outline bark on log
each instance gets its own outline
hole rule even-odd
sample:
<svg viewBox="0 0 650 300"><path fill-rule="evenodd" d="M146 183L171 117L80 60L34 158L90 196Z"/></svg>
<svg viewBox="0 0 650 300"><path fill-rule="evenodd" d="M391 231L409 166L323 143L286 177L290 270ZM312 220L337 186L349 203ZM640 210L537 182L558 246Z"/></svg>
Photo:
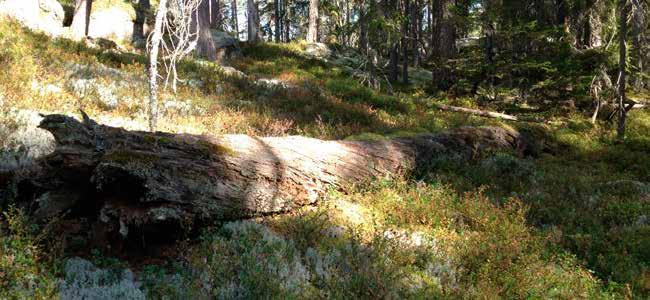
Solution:
<svg viewBox="0 0 650 300"><path fill-rule="evenodd" d="M459 159L468 160L497 151L511 151L522 153L526 150L526 140L516 132L496 127L465 127L439 134L425 134L414 137L377 141L326 141L298 136L261 138L242 135L206 136L132 131L100 125L85 117L83 123L65 115L47 115L39 126L53 134L57 143L55 152L39 161L42 176L28 179L29 184L22 184L21 188L30 187L31 195L42 206L54 200L58 204L49 206L60 210L75 209L86 217L97 218L104 230L126 237L134 229L175 227L289 211L301 206L314 204L331 188L341 189L389 174L397 175L431 167L442 157L449 154ZM62 198L68 199L64 204L60 204Z"/></svg>

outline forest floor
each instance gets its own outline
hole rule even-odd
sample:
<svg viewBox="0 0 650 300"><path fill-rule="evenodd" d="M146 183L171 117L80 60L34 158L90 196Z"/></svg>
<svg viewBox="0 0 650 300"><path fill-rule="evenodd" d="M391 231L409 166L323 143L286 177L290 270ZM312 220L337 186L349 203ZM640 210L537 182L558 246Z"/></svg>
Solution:
<svg viewBox="0 0 650 300"><path fill-rule="evenodd" d="M442 159L436 169L415 178L381 179L347 193L333 191L316 206L295 213L219 224L201 234L199 238L179 242L169 254L136 263L126 255L113 257L89 248L82 260L71 249L88 248L83 238L58 238L56 219L45 227L33 225L25 214L0 200L0 298L46 298L107 295L111 297L134 298L239 298L619 298L650 297L650 113L645 110L631 111L626 140L616 140L614 123L602 122L593 125L585 114L560 107L536 110L513 104L479 102L470 97L429 96L423 86L395 86L393 94L366 89L341 66L303 56L304 43L243 45L244 56L231 63L247 77L230 73L209 62L187 61L178 66L183 83L176 94L164 92L159 131L201 134L244 134L264 136L300 135L324 139L381 139L466 126L498 125L532 133L542 145L531 157L517 157L505 153L472 162ZM80 107L98 122L137 130L146 130L146 104L145 57L138 54L95 48L67 40L54 40L28 31L13 22L0 21L0 156L6 169L29 165L32 160L52 150L52 138L37 128L40 113L63 113L77 116ZM543 123L510 122L438 110L429 104L434 101L459 106L504 111L547 120Z"/></svg>

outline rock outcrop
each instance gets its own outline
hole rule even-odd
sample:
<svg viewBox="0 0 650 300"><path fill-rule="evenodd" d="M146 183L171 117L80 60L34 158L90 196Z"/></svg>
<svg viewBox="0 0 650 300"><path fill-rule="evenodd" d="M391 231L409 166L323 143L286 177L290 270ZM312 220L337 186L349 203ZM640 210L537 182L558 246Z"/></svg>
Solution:
<svg viewBox="0 0 650 300"><path fill-rule="evenodd" d="M310 58L318 59L323 60L327 60L332 55L332 51L331 50L326 44L320 43L311 43L306 46L304 53L304 55Z"/></svg>
<svg viewBox="0 0 650 300"><path fill-rule="evenodd" d="M63 32L64 12L63 8L59 2L55 0L0 0L0 16L5 16L16 19L27 27L36 31L40 31L52 36L60 36Z"/></svg>
<svg viewBox="0 0 650 300"><path fill-rule="evenodd" d="M212 30L212 37L217 54L217 63L226 63L233 58L239 57L243 55L242 54L239 44L238 39L232 36L225 32L220 31Z"/></svg>
<svg viewBox="0 0 650 300"><path fill-rule="evenodd" d="M107 3L103 7L99 5L102 2L94 4L90 17L90 23L88 31L88 36L92 38L102 38L115 41L116 42L131 41L133 34L135 10L132 6L121 4L111 5Z"/></svg>

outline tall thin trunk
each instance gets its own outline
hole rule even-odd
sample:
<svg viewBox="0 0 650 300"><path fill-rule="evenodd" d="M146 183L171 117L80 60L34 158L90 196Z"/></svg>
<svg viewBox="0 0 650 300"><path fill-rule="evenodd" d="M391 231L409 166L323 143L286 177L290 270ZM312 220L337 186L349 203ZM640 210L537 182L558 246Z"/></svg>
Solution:
<svg viewBox="0 0 650 300"><path fill-rule="evenodd" d="M275 15L274 30L275 42L278 43L281 41L281 0L275 0Z"/></svg>
<svg viewBox="0 0 650 300"><path fill-rule="evenodd" d="M258 42L260 38L260 33L259 35L260 28L259 17L258 13L257 4L254 0L247 0L247 17L248 23L247 30L248 34L247 37L249 42L254 43Z"/></svg>
<svg viewBox="0 0 650 300"><path fill-rule="evenodd" d="M409 43L408 39L409 33L409 20L408 16L410 9L410 5L409 0L403 0L403 11L405 16L404 21L402 25L402 38L401 42L402 46L403 64L402 69L403 67L402 74L402 81L405 85L409 83L408 71L409 59L408 55L409 47Z"/></svg>
<svg viewBox="0 0 650 300"><path fill-rule="evenodd" d="M396 42L391 48L390 53L390 61L389 66L390 64L389 73L389 81L392 82L397 82L398 78L399 69L398 65L399 49L399 43Z"/></svg>
<svg viewBox="0 0 650 300"><path fill-rule="evenodd" d="M631 81L636 91L642 90L646 87L644 79L642 75L645 74L644 54L643 47L645 42L644 37L645 18L642 3L638 0L632 0L635 9L632 20L633 24L632 35L632 59L635 69L635 73L631 74Z"/></svg>
<svg viewBox="0 0 650 300"><path fill-rule="evenodd" d="M319 4L319 0L310 0L309 9L309 20L307 36L306 38L308 42L318 42L318 28L319 12L318 8Z"/></svg>
<svg viewBox="0 0 650 300"><path fill-rule="evenodd" d="M433 31L432 12L432 5L433 0L428 0L427 3L427 30L429 30L429 47L425 47L425 50L430 49L434 47L433 40L433 35L434 29ZM426 44L426 39L423 34L420 37L425 44ZM428 50L426 51L427 57L431 57L431 52L432 51Z"/></svg>
<svg viewBox="0 0 650 300"><path fill-rule="evenodd" d="M566 0L556 0L556 26L562 26L566 31L567 27L567 12L568 8L567 5Z"/></svg>
<svg viewBox="0 0 650 300"><path fill-rule="evenodd" d="M82 38L88 36L89 30L90 15L91 15L93 0L76 0L75 5L75 10L71 26L72 31L75 38Z"/></svg>
<svg viewBox="0 0 650 300"><path fill-rule="evenodd" d="M348 27L350 23L351 15L351 9L348 1L345 2L346 7L345 16L346 14L345 23L346 27ZM345 35L346 46L350 47L351 45L351 34L350 32L346 30Z"/></svg>
<svg viewBox="0 0 650 300"><path fill-rule="evenodd" d="M237 0L232 0L231 3L231 17L232 27L236 34L236 36L239 40L239 26L238 21L237 4Z"/></svg>
<svg viewBox="0 0 650 300"><path fill-rule="evenodd" d="M410 37L412 46L411 45L412 55L412 62L414 67L418 67L419 60L418 57L418 19L418 15L419 1L415 0L411 5L410 9L411 17L411 33Z"/></svg>
<svg viewBox="0 0 650 300"><path fill-rule="evenodd" d="M150 91L149 100L149 128L153 133L157 127L158 110L157 87L157 82L158 72L157 68L158 60L158 55L161 39L162 41L162 27L163 19L167 12L167 0L160 0L157 12L151 41L149 57L149 93Z"/></svg>
<svg viewBox="0 0 650 300"><path fill-rule="evenodd" d="M368 32L367 13L365 5L365 0L360 0L359 3L359 41L359 50L362 54L366 55L368 52Z"/></svg>
<svg viewBox="0 0 650 300"><path fill-rule="evenodd" d="M619 0L619 9L620 13L619 20L619 70L618 93L618 121L617 134L619 139L623 139L625 136L625 132L627 112L625 106L625 100L626 96L625 92L626 84L626 50L627 22L629 7L627 4L627 0Z"/></svg>
<svg viewBox="0 0 650 300"><path fill-rule="evenodd" d="M284 2L283 0L283 13L284 41L288 43L290 40L291 18L291 12L290 8L288 4L289 0L285 0Z"/></svg>

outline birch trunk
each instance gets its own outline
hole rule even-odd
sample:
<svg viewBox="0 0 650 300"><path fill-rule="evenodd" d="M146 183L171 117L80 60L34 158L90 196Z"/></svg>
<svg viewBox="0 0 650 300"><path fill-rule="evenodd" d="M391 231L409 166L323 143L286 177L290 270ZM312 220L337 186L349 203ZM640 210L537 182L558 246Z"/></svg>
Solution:
<svg viewBox="0 0 650 300"><path fill-rule="evenodd" d="M153 33L152 33L149 57L149 93L150 91L149 100L149 128L151 132L155 131L157 127L158 109L157 89L158 69L157 71L159 49L162 38L162 31L163 19L167 12L167 0L160 0L156 16Z"/></svg>

